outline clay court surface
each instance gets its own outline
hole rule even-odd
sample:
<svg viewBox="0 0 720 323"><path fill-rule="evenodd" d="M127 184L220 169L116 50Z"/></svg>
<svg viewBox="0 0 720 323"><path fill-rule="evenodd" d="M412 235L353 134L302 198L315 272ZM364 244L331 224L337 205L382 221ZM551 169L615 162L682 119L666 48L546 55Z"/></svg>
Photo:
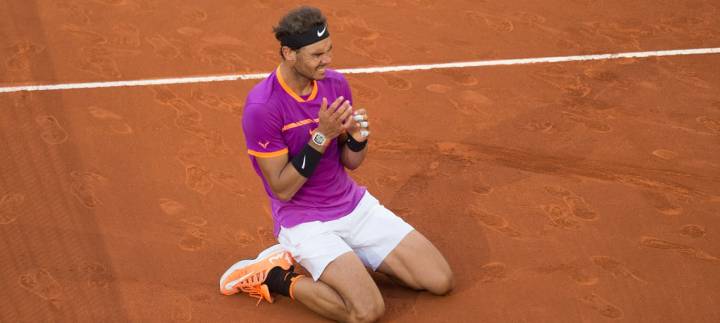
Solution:
<svg viewBox="0 0 720 323"><path fill-rule="evenodd" d="M374 126L368 161L351 175L438 246L453 268L458 285L450 296L438 297L403 289L377 276L387 307L386 322L720 322L720 54L698 55L349 75L356 106L368 108ZM275 243L267 198L249 162L240 125L245 95L257 80L245 81L0 94L0 322L82 322L299 322L323 320L287 298L258 306L246 295L222 296L217 281L228 266ZM720 47L720 4L714 1L394 1L317 1L328 17L335 50L334 68L345 68L644 51ZM280 62L271 28L292 5L285 1L57 0L30 1L4 0L0 2L0 87L270 72Z"/></svg>

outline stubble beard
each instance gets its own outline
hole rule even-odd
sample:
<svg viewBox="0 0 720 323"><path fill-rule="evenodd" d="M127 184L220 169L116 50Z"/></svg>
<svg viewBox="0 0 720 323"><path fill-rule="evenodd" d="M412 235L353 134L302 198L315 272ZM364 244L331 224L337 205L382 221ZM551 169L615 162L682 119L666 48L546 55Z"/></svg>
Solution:
<svg viewBox="0 0 720 323"><path fill-rule="evenodd" d="M311 81L315 80L315 79L312 74L309 75L300 69L297 68L297 66L293 66L293 71L294 69L295 74L301 76L301 77L307 79L305 80Z"/></svg>
<svg viewBox="0 0 720 323"><path fill-rule="evenodd" d="M320 80L324 78L324 74L320 74L320 65L317 66L312 69L310 73L306 73L301 69L299 69L297 65L294 65L293 68L296 74L297 74L310 81L315 81ZM326 71L327 69L327 65L326 65L321 68ZM302 62L298 62L301 64L302 66ZM318 75L318 77L314 76Z"/></svg>

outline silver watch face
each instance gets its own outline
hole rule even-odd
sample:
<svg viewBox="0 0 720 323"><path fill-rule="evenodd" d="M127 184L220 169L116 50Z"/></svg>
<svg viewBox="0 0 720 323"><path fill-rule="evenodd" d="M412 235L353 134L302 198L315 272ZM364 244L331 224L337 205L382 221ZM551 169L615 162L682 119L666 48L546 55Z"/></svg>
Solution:
<svg viewBox="0 0 720 323"><path fill-rule="evenodd" d="M322 144L323 146L326 140L326 137L322 134L318 132L317 132L313 135L312 140L315 144L322 146Z"/></svg>

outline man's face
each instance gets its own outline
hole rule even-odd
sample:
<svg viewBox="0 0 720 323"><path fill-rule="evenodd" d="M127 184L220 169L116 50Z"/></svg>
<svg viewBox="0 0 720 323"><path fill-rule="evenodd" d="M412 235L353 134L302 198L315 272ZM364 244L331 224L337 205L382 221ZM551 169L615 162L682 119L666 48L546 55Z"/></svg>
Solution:
<svg viewBox="0 0 720 323"><path fill-rule="evenodd" d="M329 37L323 40L310 45L308 45L297 50L296 61L294 66L296 71L308 79L317 80L323 79L325 76L326 67L332 62L332 43Z"/></svg>

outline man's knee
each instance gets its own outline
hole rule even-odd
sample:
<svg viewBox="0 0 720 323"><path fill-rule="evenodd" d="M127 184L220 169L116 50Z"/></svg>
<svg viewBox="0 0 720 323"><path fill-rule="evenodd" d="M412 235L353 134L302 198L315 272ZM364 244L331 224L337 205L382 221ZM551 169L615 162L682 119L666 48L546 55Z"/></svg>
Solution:
<svg viewBox="0 0 720 323"><path fill-rule="evenodd" d="M374 322L378 320L384 314L385 310L385 305L382 297L379 297L370 302L363 304L358 304L351 310L350 315L350 322Z"/></svg>
<svg viewBox="0 0 720 323"><path fill-rule="evenodd" d="M428 282L426 284L426 290L433 294L438 295L445 295L449 293L454 287L454 279L453 275L451 271L444 272L438 273L430 277Z"/></svg>

